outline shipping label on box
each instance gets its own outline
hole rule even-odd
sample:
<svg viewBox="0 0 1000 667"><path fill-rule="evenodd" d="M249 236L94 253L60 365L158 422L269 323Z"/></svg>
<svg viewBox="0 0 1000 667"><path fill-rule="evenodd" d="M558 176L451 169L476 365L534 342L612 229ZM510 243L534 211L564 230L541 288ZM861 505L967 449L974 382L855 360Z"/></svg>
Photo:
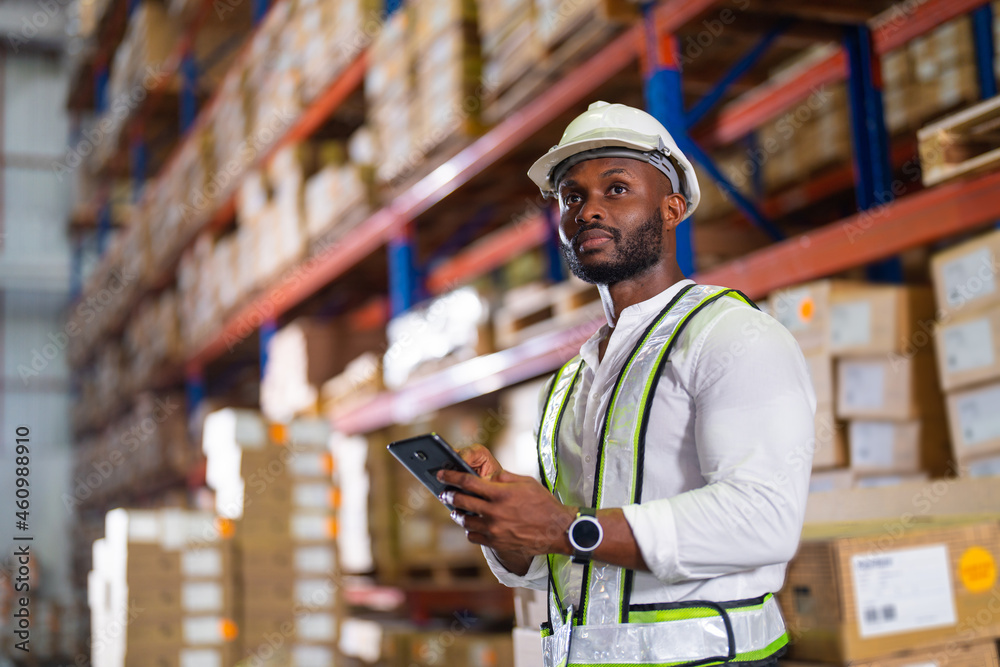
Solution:
<svg viewBox="0 0 1000 667"><path fill-rule="evenodd" d="M297 571L308 574L324 574L332 572L336 565L336 556L333 546L305 546L294 548L294 566Z"/></svg>
<svg viewBox="0 0 1000 667"><path fill-rule="evenodd" d="M1000 451L1000 383L994 383L981 388L960 391L949 395L947 401L954 453L957 460L963 461L971 457L980 457L986 454Z"/></svg>
<svg viewBox="0 0 1000 667"><path fill-rule="evenodd" d="M957 318L939 327L938 364L942 387L947 391L973 385L1000 377L1000 307Z"/></svg>
<svg viewBox="0 0 1000 667"><path fill-rule="evenodd" d="M849 433L850 459L852 467L859 469L892 469L894 465L894 455L896 432L896 423L886 421L852 421L849 426Z"/></svg>
<svg viewBox="0 0 1000 667"><path fill-rule="evenodd" d="M851 567L859 633L862 638L868 638L954 625L957 621L947 546L940 544L923 547L851 555Z"/></svg>
<svg viewBox="0 0 1000 667"><path fill-rule="evenodd" d="M945 410L936 377L936 362L928 349L912 356L894 355L882 355L871 357L843 358L838 361L836 416L846 419L875 419L906 420L941 414Z"/></svg>
<svg viewBox="0 0 1000 667"><path fill-rule="evenodd" d="M969 311L983 308L1000 301L1000 291L997 286L998 258L1000 251L1000 231L995 231L935 255L932 259L932 272L940 317L963 311Z"/></svg>

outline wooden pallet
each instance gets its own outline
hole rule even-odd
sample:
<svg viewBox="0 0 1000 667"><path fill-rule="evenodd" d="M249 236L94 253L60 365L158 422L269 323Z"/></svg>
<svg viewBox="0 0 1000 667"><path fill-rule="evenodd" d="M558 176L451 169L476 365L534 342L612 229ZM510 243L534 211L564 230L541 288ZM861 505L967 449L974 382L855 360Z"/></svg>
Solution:
<svg viewBox="0 0 1000 667"><path fill-rule="evenodd" d="M918 133L919 151L923 174L923 182L926 187L971 174L1000 169L1000 95L924 127Z"/></svg>
<svg viewBox="0 0 1000 667"><path fill-rule="evenodd" d="M495 578L483 557L473 560L466 560L451 562L427 562L401 563L398 573L398 583L407 586L417 586L427 584L442 586L452 586L484 582L494 582Z"/></svg>
<svg viewBox="0 0 1000 667"><path fill-rule="evenodd" d="M514 346L530 338L552 331L580 325L601 317L604 311L596 287L576 279L572 279L555 285L545 286L534 284L520 288L510 293L495 315L495 338L498 349L503 349Z"/></svg>

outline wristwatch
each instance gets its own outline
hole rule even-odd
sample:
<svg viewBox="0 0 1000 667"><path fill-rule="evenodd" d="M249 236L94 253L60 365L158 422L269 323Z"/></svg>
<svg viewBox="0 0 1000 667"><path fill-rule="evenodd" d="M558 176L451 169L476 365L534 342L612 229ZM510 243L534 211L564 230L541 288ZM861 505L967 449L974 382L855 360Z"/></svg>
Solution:
<svg viewBox="0 0 1000 667"><path fill-rule="evenodd" d="M585 563L590 561L592 554L603 541L603 529L596 516L596 510L593 508L579 507L576 517L567 530L568 538L573 549L572 562L577 563Z"/></svg>

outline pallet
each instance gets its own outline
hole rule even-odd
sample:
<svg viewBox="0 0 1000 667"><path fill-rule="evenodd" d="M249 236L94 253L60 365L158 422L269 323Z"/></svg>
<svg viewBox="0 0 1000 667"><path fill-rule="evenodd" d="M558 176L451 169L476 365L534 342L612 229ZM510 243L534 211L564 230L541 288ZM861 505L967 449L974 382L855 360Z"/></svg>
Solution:
<svg viewBox="0 0 1000 667"><path fill-rule="evenodd" d="M506 87L499 87L484 99L483 120L489 124L498 123L557 81L567 72L585 61L624 29L625 24L604 18L602 9L597 7L563 26L543 50L537 62L519 78L513 80Z"/></svg>
<svg viewBox="0 0 1000 667"><path fill-rule="evenodd" d="M926 187L964 176L1000 168L1000 96L997 96L925 127L918 132L919 153L923 172L923 182Z"/></svg>
<svg viewBox="0 0 1000 667"><path fill-rule="evenodd" d="M397 576L399 585L412 586L430 585L441 586L456 586L484 582L495 582L495 578L483 557L479 556L476 560L463 560L452 562L401 562Z"/></svg>
<svg viewBox="0 0 1000 667"><path fill-rule="evenodd" d="M495 338L498 349L503 349L514 346L528 339L551 331L564 329L584 324L601 317L604 313L597 287L572 278L556 285L544 286L533 284L511 292L495 316Z"/></svg>

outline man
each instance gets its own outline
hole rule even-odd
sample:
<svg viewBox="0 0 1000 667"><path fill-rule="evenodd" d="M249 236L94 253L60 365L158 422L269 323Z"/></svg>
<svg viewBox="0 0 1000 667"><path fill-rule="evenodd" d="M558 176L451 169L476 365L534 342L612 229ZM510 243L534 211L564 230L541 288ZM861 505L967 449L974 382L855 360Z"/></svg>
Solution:
<svg viewBox="0 0 1000 667"><path fill-rule="evenodd" d="M546 194L558 196L562 249L572 271L582 279L598 285L608 321L547 384L538 430L539 480L504 472L485 448L474 446L461 454L482 477L448 471L439 477L460 490L447 492L470 541L481 544L492 570L503 584L549 590L549 621L543 629L545 665L775 664L788 639L773 593L781 587L786 564L796 551L802 523L814 442L815 399L800 350L788 332L736 291L695 284L683 277L676 260L674 231L698 206L699 187L692 167L663 126L642 110L598 101L568 126L559 144L534 164L528 174Z"/></svg>

